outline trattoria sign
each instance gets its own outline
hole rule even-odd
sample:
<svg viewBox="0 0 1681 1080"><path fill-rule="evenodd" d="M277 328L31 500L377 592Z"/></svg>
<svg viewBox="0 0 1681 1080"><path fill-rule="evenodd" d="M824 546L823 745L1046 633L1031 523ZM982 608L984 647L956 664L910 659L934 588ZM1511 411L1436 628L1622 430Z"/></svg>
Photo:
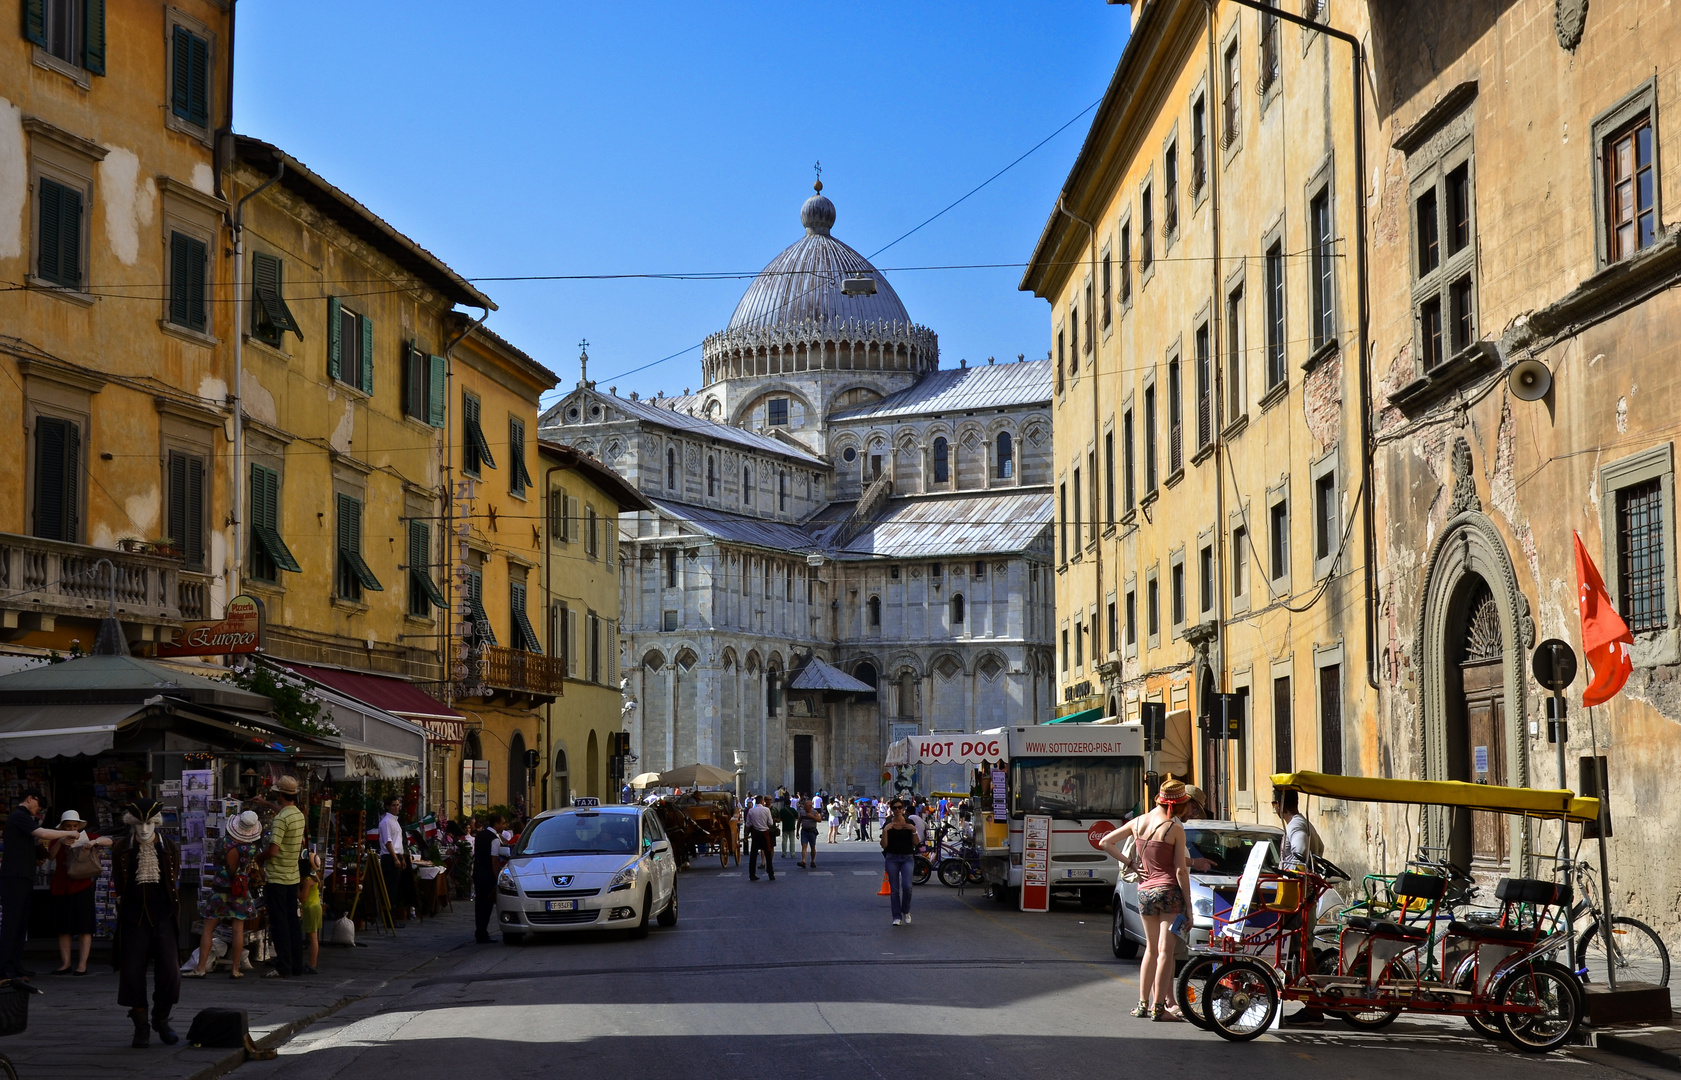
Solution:
<svg viewBox="0 0 1681 1080"><path fill-rule="evenodd" d="M171 644L159 644L156 655L165 657L247 654L257 652L261 643L262 610L260 601L250 596L240 594L228 602L223 619L217 622L187 623Z"/></svg>

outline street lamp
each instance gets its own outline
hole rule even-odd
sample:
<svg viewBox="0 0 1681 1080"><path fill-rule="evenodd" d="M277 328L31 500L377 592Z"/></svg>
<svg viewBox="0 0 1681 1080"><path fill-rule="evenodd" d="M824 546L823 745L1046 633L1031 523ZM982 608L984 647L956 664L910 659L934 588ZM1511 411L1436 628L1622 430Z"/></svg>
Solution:
<svg viewBox="0 0 1681 1080"><path fill-rule="evenodd" d="M744 788L745 772L748 756L746 751L738 749L732 751L733 763L735 767L735 791L737 802L743 801L745 794Z"/></svg>

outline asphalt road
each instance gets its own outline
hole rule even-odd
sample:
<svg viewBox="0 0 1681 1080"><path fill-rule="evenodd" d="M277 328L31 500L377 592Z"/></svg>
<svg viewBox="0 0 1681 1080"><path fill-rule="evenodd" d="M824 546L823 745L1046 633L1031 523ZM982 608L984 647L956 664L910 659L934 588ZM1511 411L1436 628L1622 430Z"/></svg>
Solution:
<svg viewBox="0 0 1681 1080"><path fill-rule="evenodd" d="M622 1077L743 1078L980 1078L1149 1076L1399 1078L1477 1075L1478 1080L1545 1077L1624 1080L1623 1074L1565 1055L1522 1056L1455 1023L1401 1021L1376 1036L1330 1024L1323 1031L1278 1033L1238 1046L1185 1025L1133 1020L1137 965L1110 954L1107 912L1067 905L1042 915L1006 910L972 889L959 894L932 881L916 890L913 926L893 927L879 888L882 862L874 844L823 845L815 873L780 859L777 881L749 882L744 872L702 860L680 878L681 922L640 942L598 932L514 946L456 948L418 974L302 1033L273 1061L241 1066L240 1078Z"/></svg>

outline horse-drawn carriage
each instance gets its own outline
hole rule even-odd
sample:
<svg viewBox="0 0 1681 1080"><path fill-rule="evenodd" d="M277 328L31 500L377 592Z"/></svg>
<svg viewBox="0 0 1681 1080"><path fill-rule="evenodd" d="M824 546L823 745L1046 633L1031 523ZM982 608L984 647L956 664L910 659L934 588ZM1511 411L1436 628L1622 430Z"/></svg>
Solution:
<svg viewBox="0 0 1681 1080"><path fill-rule="evenodd" d="M727 866L732 854L738 867L740 859L738 809L734 795L726 791L700 791L658 798L652 805L675 850L679 869L687 869L692 857L703 850L718 854L722 866Z"/></svg>

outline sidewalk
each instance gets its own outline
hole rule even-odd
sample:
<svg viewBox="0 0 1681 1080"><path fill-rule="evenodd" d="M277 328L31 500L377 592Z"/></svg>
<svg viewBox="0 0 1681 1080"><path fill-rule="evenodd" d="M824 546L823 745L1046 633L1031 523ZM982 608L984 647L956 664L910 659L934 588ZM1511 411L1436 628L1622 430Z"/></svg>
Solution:
<svg viewBox="0 0 1681 1080"><path fill-rule="evenodd" d="M147 1051L130 1047L133 1029L126 1010L116 1004L116 976L97 950L85 978L52 977L48 957L32 949L28 958L38 972L33 982L46 992L31 999L28 1031L0 1041L0 1048L25 1080L81 1080L94 1075L119 1075L134 1080L209 1080L241 1064L244 1051L191 1048L185 1038L193 1016L201 1009L213 1006L248 1010L252 1037L262 1046L276 1046L304 1026L373 993L386 983L473 939L471 903L456 902L453 912L420 922L412 921L394 937L370 933L358 938L368 947L320 949L319 975L290 979L264 979L260 968L235 981L224 971L201 979L183 978L181 1001L171 1013L171 1024L183 1038L173 1048L160 1045L154 1032Z"/></svg>

